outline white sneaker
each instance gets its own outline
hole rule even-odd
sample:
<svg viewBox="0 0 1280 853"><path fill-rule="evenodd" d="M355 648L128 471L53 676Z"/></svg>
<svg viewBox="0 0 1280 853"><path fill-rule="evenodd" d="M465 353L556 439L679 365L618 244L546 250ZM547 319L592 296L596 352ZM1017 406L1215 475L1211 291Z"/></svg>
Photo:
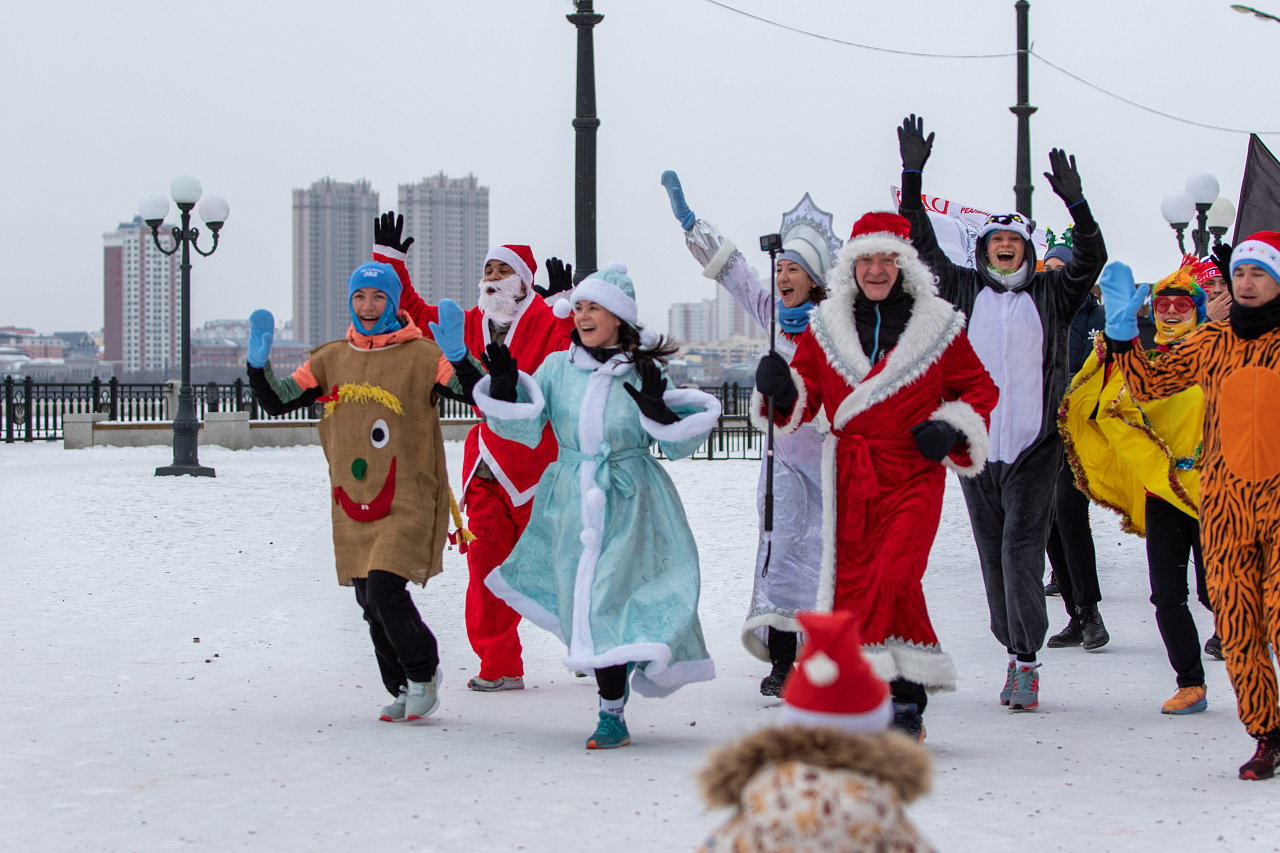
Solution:
<svg viewBox="0 0 1280 853"><path fill-rule="evenodd" d="M416 682L411 680L407 681L407 697L405 705L405 719L410 721L419 719L430 715L439 707L439 698L438 691L441 680L441 671L438 666L432 680L425 682Z"/></svg>
<svg viewBox="0 0 1280 853"><path fill-rule="evenodd" d="M481 692L495 692L509 690L523 690L525 685L521 676L504 676L494 680L485 679L478 676L470 679L467 685L469 689Z"/></svg>
<svg viewBox="0 0 1280 853"><path fill-rule="evenodd" d="M398 698L392 703L383 707L380 720L390 722L400 722L405 720L406 699L407 695L407 688L402 685Z"/></svg>

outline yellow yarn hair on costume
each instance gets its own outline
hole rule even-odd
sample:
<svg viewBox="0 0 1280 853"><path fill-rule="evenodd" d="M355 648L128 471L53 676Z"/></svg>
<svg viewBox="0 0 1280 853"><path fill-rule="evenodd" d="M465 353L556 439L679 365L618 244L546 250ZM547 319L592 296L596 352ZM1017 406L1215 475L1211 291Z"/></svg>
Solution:
<svg viewBox="0 0 1280 853"><path fill-rule="evenodd" d="M450 496L450 509L458 537L465 543L475 540L476 536L465 527L458 503L450 487L449 498Z"/></svg>
<svg viewBox="0 0 1280 853"><path fill-rule="evenodd" d="M333 394L323 398L325 402L324 417L330 416L338 404L350 402L354 403L371 402L380 403L398 415L404 415L404 410L398 398L393 394L380 387L372 385L366 382L360 383L348 383L338 386L336 390L336 399Z"/></svg>

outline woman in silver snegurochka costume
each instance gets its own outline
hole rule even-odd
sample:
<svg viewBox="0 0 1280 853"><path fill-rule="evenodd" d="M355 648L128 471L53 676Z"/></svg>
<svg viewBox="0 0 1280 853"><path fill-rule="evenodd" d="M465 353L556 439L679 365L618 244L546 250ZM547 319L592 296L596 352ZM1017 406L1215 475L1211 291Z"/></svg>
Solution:
<svg viewBox="0 0 1280 853"><path fill-rule="evenodd" d="M757 500L761 525L751 606L742 630L742 642L751 655L772 663L772 673L761 682L761 694L777 697L797 654L797 612L815 609L822 553L821 457L823 437L828 428L824 417L821 422L804 426L791 435L775 437L774 514L771 551L763 529L765 465L762 461ZM832 216L816 207L807 192L797 206L783 216L780 232L784 247L777 260L777 310L779 329L775 347L788 361L795 352L796 340L807 329L810 310L826 296L824 281L842 244L831 231ZM762 285L737 247L708 222L695 216L686 204L677 174L669 170L661 176L692 256L703 266L703 275L721 285L763 329L770 329L771 299L768 286Z"/></svg>

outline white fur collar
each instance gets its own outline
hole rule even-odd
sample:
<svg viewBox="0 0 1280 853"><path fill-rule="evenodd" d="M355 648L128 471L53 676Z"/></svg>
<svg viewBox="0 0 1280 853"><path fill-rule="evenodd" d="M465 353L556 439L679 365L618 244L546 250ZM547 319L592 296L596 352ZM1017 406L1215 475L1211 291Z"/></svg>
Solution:
<svg viewBox="0 0 1280 853"><path fill-rule="evenodd" d="M616 376L625 373L632 365L629 357L622 353L616 353L604 362L600 362L591 355L586 348L571 342L569 351L570 363L577 368L589 371L595 371L599 370L611 376Z"/></svg>

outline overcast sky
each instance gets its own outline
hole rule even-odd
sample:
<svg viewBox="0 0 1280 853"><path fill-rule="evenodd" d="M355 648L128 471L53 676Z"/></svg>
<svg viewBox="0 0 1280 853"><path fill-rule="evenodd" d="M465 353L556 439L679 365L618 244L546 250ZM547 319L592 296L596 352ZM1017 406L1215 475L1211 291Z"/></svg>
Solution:
<svg viewBox="0 0 1280 853"><path fill-rule="evenodd" d="M453 177L473 173L490 189L491 239L531 244L539 261L553 254L572 261L575 47L569 0L306 2L13 2L0 3L0 90L5 204L0 205L0 324L29 325L43 331L102 327L102 233L133 217L138 198L188 171L230 202L231 213L218 254L193 262L193 319L236 318L266 306L282 320L291 315L291 194L319 178L370 179L385 209L395 205L397 186L443 170ZM636 282L642 320L665 330L667 305L714 295L686 250L658 179L664 168L680 172L692 207L753 256L757 242L806 191L834 216L839 237L867 210L886 208L900 169L894 128L909 111L922 115L938 139L924 176L925 191L990 209L1013 208L1015 61L906 57L855 49L780 30L698 0L597 0L605 21L595 29L599 130L599 257L626 261ZM1274 93L1280 25L1233 12L1226 1L1034 0L1029 18L1035 50L1075 74L1156 109L1208 123L1263 131L1280 129L1280 109ZM1171 272L1180 257L1158 203L1195 171L1213 171L1229 199L1238 194L1248 136L1191 127L1134 109L1031 60L1034 218L1059 231L1070 219L1042 177L1053 145L1077 155L1085 189L1113 259L1129 261L1141 281ZM994 53L1015 48L1015 15L1012 0L905 0L895 3L842 0L727 0L731 5L803 29L889 48L938 53ZM1258 0L1278 15L1280 0ZM1263 138L1280 152L1280 135Z"/></svg>

